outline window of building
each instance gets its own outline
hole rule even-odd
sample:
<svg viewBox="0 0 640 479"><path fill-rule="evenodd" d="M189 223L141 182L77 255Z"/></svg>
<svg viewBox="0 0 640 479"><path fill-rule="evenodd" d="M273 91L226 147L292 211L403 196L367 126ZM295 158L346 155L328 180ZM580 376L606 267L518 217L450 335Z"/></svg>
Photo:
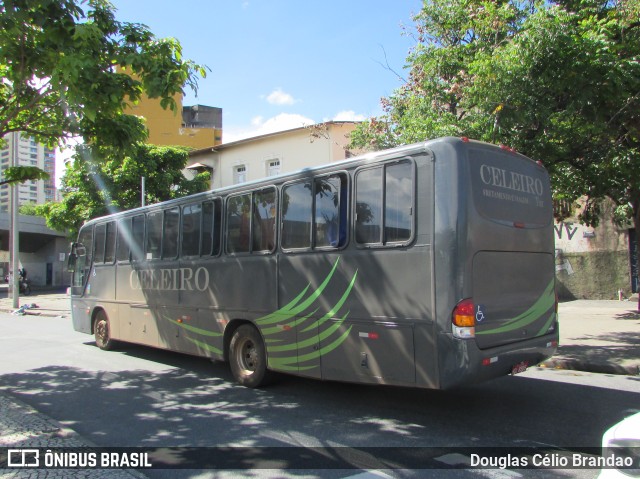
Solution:
<svg viewBox="0 0 640 479"><path fill-rule="evenodd" d="M246 174L246 166L244 165L239 165L234 167L234 184L238 184L246 182L247 177Z"/></svg>
<svg viewBox="0 0 640 479"><path fill-rule="evenodd" d="M276 176L280 174L281 168L281 164L279 159L270 159L272 160L267 161L267 166L266 173L268 177L272 176Z"/></svg>
<svg viewBox="0 0 640 479"><path fill-rule="evenodd" d="M355 233L357 242L364 245L379 245L405 243L411 240L413 233L413 192L414 188L413 173L413 163L409 161L403 161L374 168L370 168L359 171L356 175L356 218Z"/></svg>

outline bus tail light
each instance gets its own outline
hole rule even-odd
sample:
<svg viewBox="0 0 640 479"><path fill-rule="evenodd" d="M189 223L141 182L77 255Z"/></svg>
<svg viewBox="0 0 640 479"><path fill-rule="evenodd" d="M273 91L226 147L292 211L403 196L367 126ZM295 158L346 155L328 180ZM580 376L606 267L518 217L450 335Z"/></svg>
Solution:
<svg viewBox="0 0 640 479"><path fill-rule="evenodd" d="M475 338L475 307L472 299L466 299L459 302L454 309L452 315L452 328L454 337L461 339Z"/></svg>

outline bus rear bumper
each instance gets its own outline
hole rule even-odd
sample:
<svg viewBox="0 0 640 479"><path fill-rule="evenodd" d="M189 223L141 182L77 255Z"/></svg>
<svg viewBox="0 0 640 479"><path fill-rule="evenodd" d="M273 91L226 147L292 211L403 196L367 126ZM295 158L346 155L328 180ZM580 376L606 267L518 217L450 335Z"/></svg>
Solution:
<svg viewBox="0 0 640 479"><path fill-rule="evenodd" d="M541 363L555 354L558 346L558 333L548 335L480 351L473 339L467 340L460 340L449 337L450 344L448 357L440 357L440 389L449 389L457 386L471 384L484 381L511 374L517 374Z"/></svg>

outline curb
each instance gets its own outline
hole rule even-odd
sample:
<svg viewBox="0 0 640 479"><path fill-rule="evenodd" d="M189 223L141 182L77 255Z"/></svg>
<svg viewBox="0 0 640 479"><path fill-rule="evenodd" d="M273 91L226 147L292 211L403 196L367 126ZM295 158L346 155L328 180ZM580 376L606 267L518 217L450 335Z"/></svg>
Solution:
<svg viewBox="0 0 640 479"><path fill-rule="evenodd" d="M18 313L14 314L16 310L12 308L7 308L0 305L0 313L11 314L17 316L24 316L28 315L32 316L49 317L69 317L70 312L66 310L49 310L45 308L41 308L27 309L21 314Z"/></svg>
<svg viewBox="0 0 640 479"><path fill-rule="evenodd" d="M640 375L640 365L633 365L625 366L611 362L593 362L581 360L558 357L549 359L540 364L539 367L551 369L566 370L571 370L604 374L636 376Z"/></svg>

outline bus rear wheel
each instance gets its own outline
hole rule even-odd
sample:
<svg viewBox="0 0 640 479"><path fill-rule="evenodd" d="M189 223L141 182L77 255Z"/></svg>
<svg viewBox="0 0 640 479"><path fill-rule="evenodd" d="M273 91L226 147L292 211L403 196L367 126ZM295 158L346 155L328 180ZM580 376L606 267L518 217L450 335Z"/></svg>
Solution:
<svg viewBox="0 0 640 479"><path fill-rule="evenodd" d="M110 330L108 317L104 311L101 310L97 312L95 322L94 329L94 333L96 344L100 349L105 350L109 350L113 349L115 343L110 334Z"/></svg>
<svg viewBox="0 0 640 479"><path fill-rule="evenodd" d="M255 388L266 385L271 378L271 374L267 367L265 346L259 333L252 325L242 325L233 334L230 344L230 367L233 375L237 382L247 387Z"/></svg>

